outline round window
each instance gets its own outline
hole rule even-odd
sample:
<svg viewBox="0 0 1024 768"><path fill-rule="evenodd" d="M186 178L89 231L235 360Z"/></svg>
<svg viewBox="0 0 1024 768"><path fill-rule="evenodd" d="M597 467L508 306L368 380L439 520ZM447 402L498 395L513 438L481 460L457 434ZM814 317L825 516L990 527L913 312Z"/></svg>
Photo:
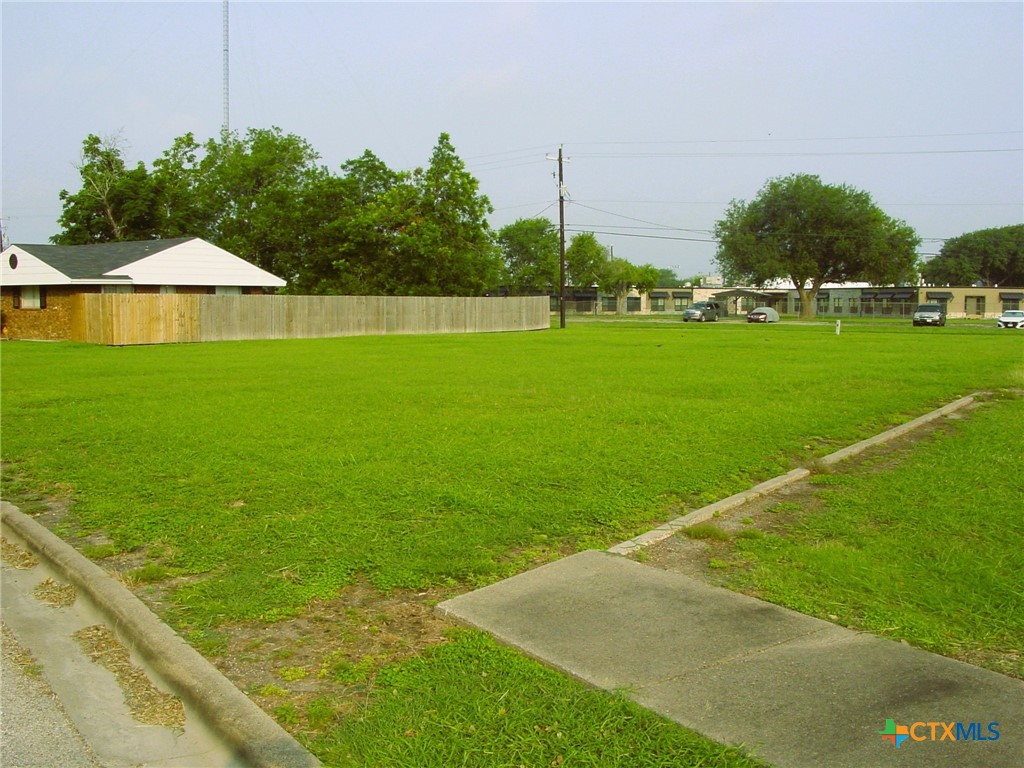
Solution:
<svg viewBox="0 0 1024 768"><path fill-rule="evenodd" d="M12 253L9 258L9 265L12 270L16 269L18 264L18 260L17 255Z"/></svg>

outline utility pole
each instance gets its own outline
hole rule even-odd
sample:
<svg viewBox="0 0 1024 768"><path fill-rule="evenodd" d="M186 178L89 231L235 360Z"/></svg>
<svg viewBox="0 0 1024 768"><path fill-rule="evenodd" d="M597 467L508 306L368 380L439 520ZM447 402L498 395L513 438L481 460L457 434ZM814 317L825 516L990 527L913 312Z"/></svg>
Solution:
<svg viewBox="0 0 1024 768"><path fill-rule="evenodd" d="M565 227L564 210L565 190L563 170L563 163L570 161L563 158L563 148L560 144L557 157L545 156L549 160L557 160L558 164L557 174L559 197L559 230L560 252L560 275L559 279L560 287L559 293L560 315L560 328L565 328L566 324L566 272L565 249Z"/></svg>
<svg viewBox="0 0 1024 768"><path fill-rule="evenodd" d="M563 148L560 144L558 155L558 177L559 199L559 226L560 248L560 328L564 329L566 325L566 276L565 243L564 195L563 158Z"/></svg>

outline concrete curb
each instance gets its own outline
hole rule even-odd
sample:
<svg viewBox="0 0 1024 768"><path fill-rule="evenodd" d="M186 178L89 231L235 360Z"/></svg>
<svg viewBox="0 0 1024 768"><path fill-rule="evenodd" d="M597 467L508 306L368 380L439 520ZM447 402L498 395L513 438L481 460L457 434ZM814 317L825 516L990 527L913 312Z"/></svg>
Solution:
<svg viewBox="0 0 1024 768"><path fill-rule="evenodd" d="M319 761L237 688L218 670L154 614L130 591L101 568L43 526L7 502L0 502L2 522L88 598L112 625L119 638L146 661L176 693L199 711L209 727L254 768L315 768L322 765Z"/></svg>
<svg viewBox="0 0 1024 768"><path fill-rule="evenodd" d="M801 467L756 485L751 488L677 518L638 536L610 547L607 551L612 554L627 555L670 537L680 530L712 518L716 513L728 511L812 475L811 470ZM978 393L964 397L922 416L828 455L818 460L821 465L830 466L856 455L871 447L886 443L923 425L961 409L975 402Z"/></svg>

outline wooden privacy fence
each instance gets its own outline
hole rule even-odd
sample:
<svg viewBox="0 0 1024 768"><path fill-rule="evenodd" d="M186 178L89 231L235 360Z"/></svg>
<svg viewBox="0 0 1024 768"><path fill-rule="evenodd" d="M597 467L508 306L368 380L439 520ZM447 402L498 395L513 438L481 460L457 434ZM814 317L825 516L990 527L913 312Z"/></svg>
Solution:
<svg viewBox="0 0 1024 768"><path fill-rule="evenodd" d="M117 346L122 345L242 340L334 337L362 335L465 333L536 330L550 327L549 301L546 296L494 298L458 297L293 296L228 296L172 294L80 294L71 307L71 340Z"/></svg>

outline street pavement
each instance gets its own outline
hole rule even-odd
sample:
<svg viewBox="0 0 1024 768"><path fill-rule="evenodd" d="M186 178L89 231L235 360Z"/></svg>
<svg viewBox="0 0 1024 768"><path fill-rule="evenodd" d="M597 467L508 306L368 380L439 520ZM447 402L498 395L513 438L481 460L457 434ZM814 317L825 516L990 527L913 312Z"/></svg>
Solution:
<svg viewBox="0 0 1024 768"><path fill-rule="evenodd" d="M35 676L27 674L23 668L3 655L0 682L0 766L6 768L101 768L91 749L68 718L46 683Z"/></svg>

